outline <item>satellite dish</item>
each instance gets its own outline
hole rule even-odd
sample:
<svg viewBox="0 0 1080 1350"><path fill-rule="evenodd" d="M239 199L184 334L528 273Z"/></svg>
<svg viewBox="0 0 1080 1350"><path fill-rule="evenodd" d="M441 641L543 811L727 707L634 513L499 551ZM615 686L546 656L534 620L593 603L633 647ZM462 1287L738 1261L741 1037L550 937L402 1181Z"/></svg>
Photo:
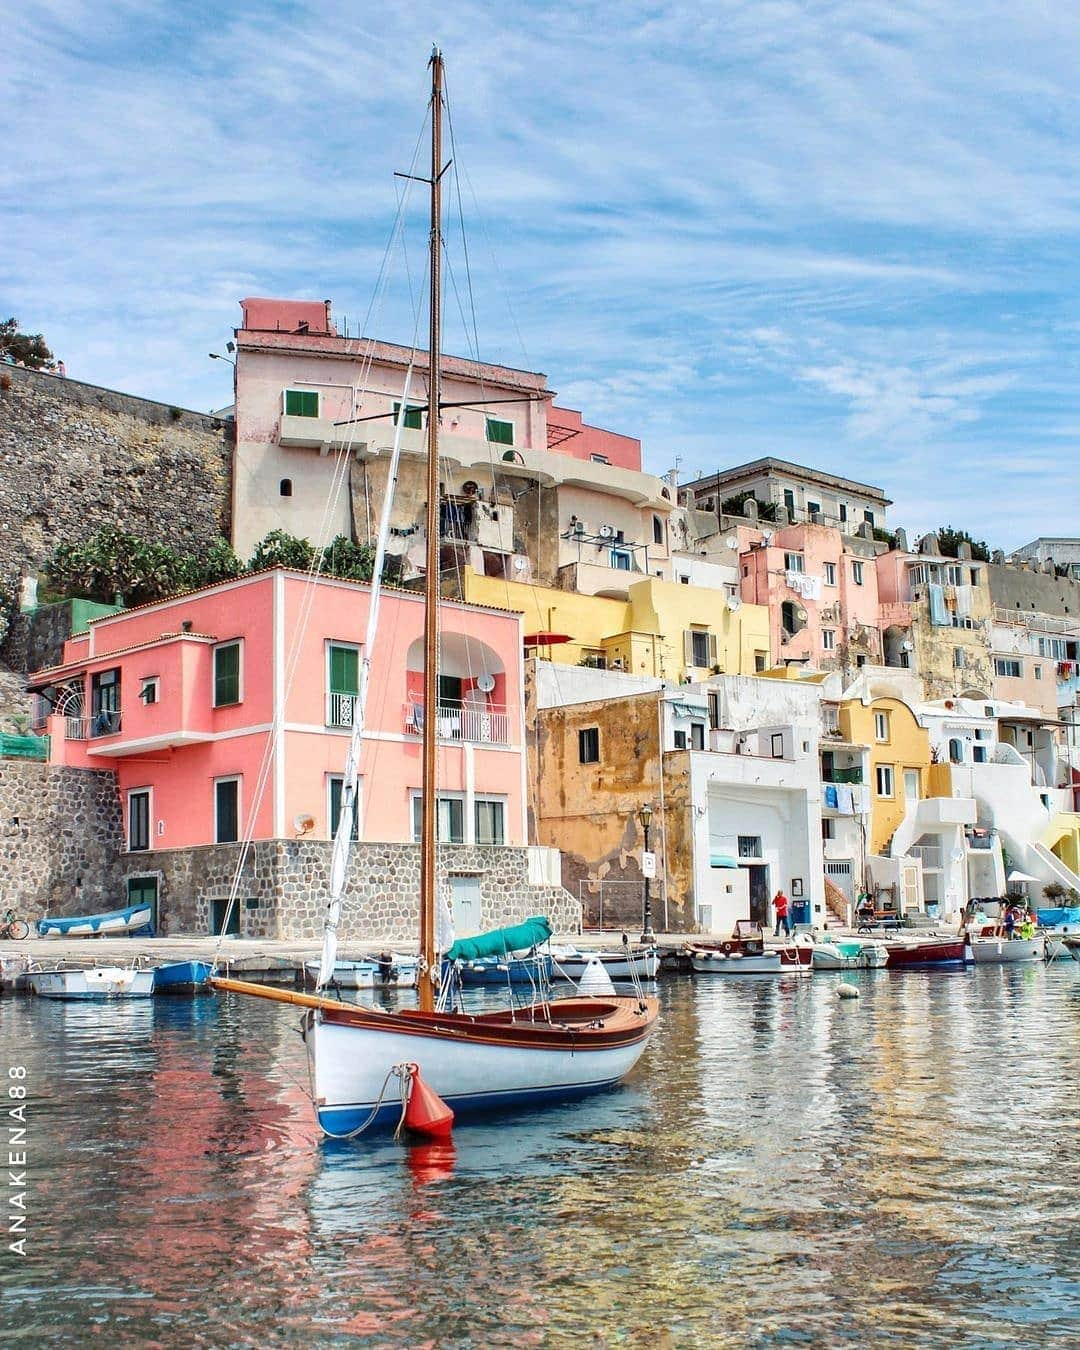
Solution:
<svg viewBox="0 0 1080 1350"><path fill-rule="evenodd" d="M489 693L495 688L495 678L489 673L482 673L477 677L476 686L482 693Z"/></svg>
<svg viewBox="0 0 1080 1350"><path fill-rule="evenodd" d="M773 536L773 532L768 530L762 532L762 544L766 546L771 543Z"/></svg>
<svg viewBox="0 0 1080 1350"><path fill-rule="evenodd" d="M726 602L728 610L733 613L737 611L741 607L742 603L741 597L737 595L732 595L728 597Z"/></svg>
<svg viewBox="0 0 1080 1350"><path fill-rule="evenodd" d="M738 545L738 538L734 535L729 535L725 540L725 547L730 550L735 550Z"/></svg>
<svg viewBox="0 0 1080 1350"><path fill-rule="evenodd" d="M299 814L294 817L293 825L296 837L301 837L311 832L315 827L315 820L313 816L306 814Z"/></svg>
<svg viewBox="0 0 1080 1350"><path fill-rule="evenodd" d="M796 611L796 616L800 622L805 622L807 618L807 611L801 605Z"/></svg>
<svg viewBox="0 0 1080 1350"><path fill-rule="evenodd" d="M911 652L914 647L914 643L910 640L904 640L901 645L902 650L906 652Z"/></svg>
<svg viewBox="0 0 1080 1350"><path fill-rule="evenodd" d="M614 533L612 525L607 524L599 525L598 532L599 537L604 538L610 538Z"/></svg>
<svg viewBox="0 0 1080 1350"><path fill-rule="evenodd" d="M513 560L513 569L521 573L529 569L529 562L527 558L518 556Z"/></svg>

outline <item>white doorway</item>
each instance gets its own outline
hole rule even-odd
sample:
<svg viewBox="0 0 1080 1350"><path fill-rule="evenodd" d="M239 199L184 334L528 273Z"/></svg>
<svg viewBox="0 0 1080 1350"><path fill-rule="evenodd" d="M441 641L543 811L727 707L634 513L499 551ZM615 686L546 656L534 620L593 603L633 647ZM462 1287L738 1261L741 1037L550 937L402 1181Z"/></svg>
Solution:
<svg viewBox="0 0 1080 1350"><path fill-rule="evenodd" d="M920 796L920 774L918 769L904 769L904 791L905 801L908 805L919 802Z"/></svg>
<svg viewBox="0 0 1080 1350"><path fill-rule="evenodd" d="M481 902L480 877L475 874L450 874L452 915L455 938L470 936L480 931Z"/></svg>

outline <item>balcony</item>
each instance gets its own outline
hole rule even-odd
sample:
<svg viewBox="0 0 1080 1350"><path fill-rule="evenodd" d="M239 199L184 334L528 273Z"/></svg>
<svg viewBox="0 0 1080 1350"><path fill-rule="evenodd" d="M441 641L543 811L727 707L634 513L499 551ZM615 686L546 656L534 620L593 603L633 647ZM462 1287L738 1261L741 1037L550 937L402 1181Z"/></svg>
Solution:
<svg viewBox="0 0 1080 1350"><path fill-rule="evenodd" d="M461 705L439 704L437 720L437 737L441 740L484 744L511 745L511 719L508 713L491 711ZM424 721L424 705L420 703L405 704L403 715L403 729L407 734L422 735Z"/></svg>
<svg viewBox="0 0 1080 1350"><path fill-rule="evenodd" d="M909 850L909 856L920 859L924 869L941 870L943 866L943 851L941 845L914 845Z"/></svg>
<svg viewBox="0 0 1080 1350"><path fill-rule="evenodd" d="M359 695L353 694L330 692L327 698L326 723L327 727L351 729L354 723L355 707Z"/></svg>
<svg viewBox="0 0 1080 1350"><path fill-rule="evenodd" d="M823 781L834 784L863 784L862 767L839 768L835 767L823 773Z"/></svg>
<svg viewBox="0 0 1080 1350"><path fill-rule="evenodd" d="M89 716L68 716L65 720L65 739L72 741L85 741L118 735L122 726L122 715L120 710L100 711Z"/></svg>

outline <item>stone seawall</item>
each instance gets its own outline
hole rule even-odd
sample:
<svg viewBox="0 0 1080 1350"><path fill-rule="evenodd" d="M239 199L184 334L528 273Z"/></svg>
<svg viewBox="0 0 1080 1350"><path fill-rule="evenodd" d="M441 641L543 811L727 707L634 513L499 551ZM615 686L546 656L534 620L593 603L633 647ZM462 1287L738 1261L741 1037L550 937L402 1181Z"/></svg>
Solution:
<svg viewBox="0 0 1080 1350"><path fill-rule="evenodd" d="M61 915L93 912L117 907L123 903L118 864L122 838L121 810L114 774L0 758L0 906L14 908L23 918L36 919L46 912Z"/></svg>
<svg viewBox="0 0 1080 1350"><path fill-rule="evenodd" d="M81 542L109 524L151 541L200 552L230 531L232 422L18 367L0 368L0 597L9 616L23 576L35 573L58 544ZM8 664L19 665L18 654L8 646Z"/></svg>
<svg viewBox="0 0 1080 1350"><path fill-rule="evenodd" d="M279 939L319 940L329 893L330 841L276 840L255 843L248 852L238 890L240 936ZM418 926L419 849L412 844L360 843L354 846L339 933L342 941L416 942ZM221 921L241 851L239 844L122 855L119 866L124 878L155 878L158 883L158 929L162 934L211 933ZM557 932L574 932L580 928L580 906L562 887L530 883L527 849L444 846L439 853L439 873L449 899L450 877L456 874L478 878L480 906L477 927L486 928L515 923L533 914L547 914Z"/></svg>

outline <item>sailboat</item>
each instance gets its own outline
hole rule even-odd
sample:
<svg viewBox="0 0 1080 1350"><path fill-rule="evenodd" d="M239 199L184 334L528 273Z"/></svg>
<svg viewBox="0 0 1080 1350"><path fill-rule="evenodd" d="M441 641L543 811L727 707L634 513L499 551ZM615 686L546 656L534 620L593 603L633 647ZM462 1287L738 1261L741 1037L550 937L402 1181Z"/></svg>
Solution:
<svg viewBox="0 0 1080 1350"><path fill-rule="evenodd" d="M474 1014L435 1007L440 976L439 950L450 946L449 922L436 877L437 717L426 716L422 726L422 819L420 847L418 1009L400 1011L346 1004L323 995L294 993L225 978L213 982L220 989L304 1005L302 1029L307 1051L312 1098L321 1128L331 1138L355 1137L366 1129L395 1124L403 1117L402 1098L414 1071L459 1115L573 1099L613 1086L631 1071L643 1053L658 1016L658 1001L649 997L575 997ZM441 219L443 56L437 48L431 56L430 293L424 661L424 708L438 707L439 461L442 236ZM400 407L374 562L367 640L363 649L357 703L331 863L331 887L317 990L329 984L335 967L337 929L348 866L368 684L389 511L408 390Z"/></svg>

